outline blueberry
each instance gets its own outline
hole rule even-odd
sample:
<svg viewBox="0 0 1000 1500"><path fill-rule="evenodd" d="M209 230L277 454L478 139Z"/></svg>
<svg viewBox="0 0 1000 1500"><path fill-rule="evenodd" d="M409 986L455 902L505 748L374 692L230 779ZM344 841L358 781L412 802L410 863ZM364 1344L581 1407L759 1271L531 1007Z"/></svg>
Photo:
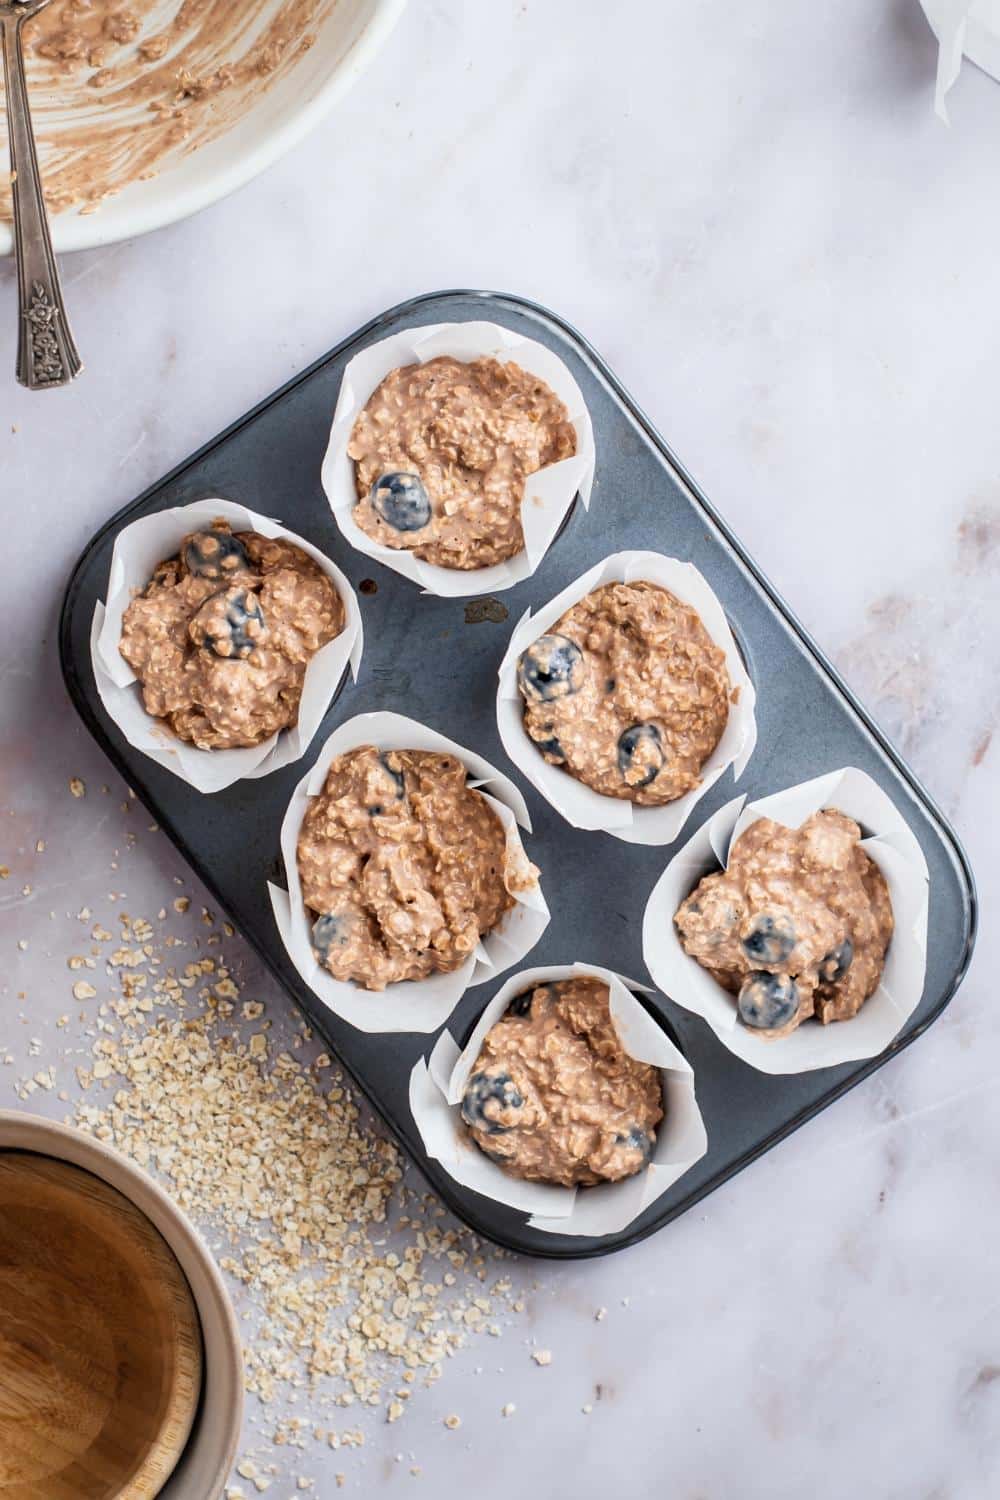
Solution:
<svg viewBox="0 0 1000 1500"><path fill-rule="evenodd" d="M346 945L349 937L350 923L346 917L334 914L322 914L316 919L312 929L312 944L321 961L325 960L333 947Z"/></svg>
<svg viewBox="0 0 1000 1500"><path fill-rule="evenodd" d="M467 1082L461 1105L461 1115L469 1126L482 1130L489 1134L498 1134L512 1127L502 1122L496 1116L502 1112L515 1111L523 1107L524 1101L522 1095L506 1071L501 1070L494 1073L480 1071L472 1074ZM490 1114L486 1112L488 1106L492 1106Z"/></svg>
<svg viewBox="0 0 1000 1500"><path fill-rule="evenodd" d="M793 951L796 941L796 933L792 921L785 913L761 911L751 916L741 939L741 945L747 957L753 962L775 968L785 965Z"/></svg>
<svg viewBox="0 0 1000 1500"><path fill-rule="evenodd" d="M743 1024L754 1029L775 1030L784 1026L795 1017L799 1004L799 993L794 981L790 976L761 971L749 973L738 996L738 1013Z"/></svg>
<svg viewBox="0 0 1000 1500"><path fill-rule="evenodd" d="M394 769L389 763L387 754L383 752L378 757L380 765L390 779L393 784L395 800L399 800L405 795L405 780L403 771Z"/></svg>
<svg viewBox="0 0 1000 1500"><path fill-rule="evenodd" d="M843 941L828 954L821 962L819 968L819 976L822 983L835 984L844 978L852 963L854 955L854 947L850 937L845 937Z"/></svg>
<svg viewBox="0 0 1000 1500"><path fill-rule="evenodd" d="M655 1143L655 1137L638 1125L634 1125L627 1133L618 1133L615 1137L616 1144L624 1145L630 1150L638 1151L642 1158L643 1162L648 1162L651 1158Z"/></svg>
<svg viewBox="0 0 1000 1500"><path fill-rule="evenodd" d="M370 498L372 507L380 518L395 530L402 532L414 532L422 529L430 523L432 511L429 498L423 483L417 474L402 472L391 472L381 476L372 487Z"/></svg>
<svg viewBox="0 0 1000 1500"><path fill-rule="evenodd" d="M568 637L558 634L547 634L540 637L527 648L520 658L517 672L518 686L525 699L537 702L557 700L577 692L583 685L586 673L583 657L579 647Z"/></svg>
<svg viewBox="0 0 1000 1500"><path fill-rule="evenodd" d="M225 612L221 619L214 619L210 616L206 625L204 643L215 655L226 659L234 657L245 659L254 651L264 627L264 618L257 595L241 590L232 593L226 604Z"/></svg>
<svg viewBox="0 0 1000 1500"><path fill-rule="evenodd" d="M506 1013L524 1019L530 1015L533 1000L536 994L540 992L540 987L536 987L528 990L517 996L509 1003ZM543 988L541 992L545 993Z"/></svg>
<svg viewBox="0 0 1000 1500"><path fill-rule="evenodd" d="M556 735L550 735L547 739L535 741L537 749L545 756L555 762L562 764L566 762L567 757Z"/></svg>
<svg viewBox="0 0 1000 1500"><path fill-rule="evenodd" d="M239 538L223 531L212 530L191 535L184 546L183 559L190 574L212 580L219 580L250 568L251 564L246 550Z"/></svg>
<svg viewBox="0 0 1000 1500"><path fill-rule="evenodd" d="M632 726L623 731L618 741L618 767L625 782L632 787L645 787L653 781L664 765L665 755L659 730L655 724L647 723Z"/></svg>

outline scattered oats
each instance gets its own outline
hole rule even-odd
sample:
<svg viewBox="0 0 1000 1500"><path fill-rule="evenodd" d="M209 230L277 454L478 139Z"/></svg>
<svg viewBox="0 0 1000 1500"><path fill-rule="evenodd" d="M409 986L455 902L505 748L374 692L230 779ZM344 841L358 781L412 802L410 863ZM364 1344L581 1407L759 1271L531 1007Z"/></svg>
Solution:
<svg viewBox="0 0 1000 1500"><path fill-rule="evenodd" d="M175 911L182 914L189 910L191 903L189 898L183 896L174 899L172 904Z"/></svg>
<svg viewBox="0 0 1000 1500"><path fill-rule="evenodd" d="M37 853L45 852L46 844L44 840L40 839L36 841L35 849Z"/></svg>
<svg viewBox="0 0 1000 1500"><path fill-rule="evenodd" d="M78 777L72 777L69 781L69 788L74 798L83 798L86 794L86 787L84 781Z"/></svg>
<svg viewBox="0 0 1000 1500"><path fill-rule="evenodd" d="M549 1366L552 1362L552 1356L551 1351L545 1349L533 1351L532 1357L537 1366Z"/></svg>
<svg viewBox="0 0 1000 1500"><path fill-rule="evenodd" d="M604 1320L607 1315L607 1307L601 1306L596 1311L594 1315L595 1320L599 1322Z"/></svg>
<svg viewBox="0 0 1000 1500"><path fill-rule="evenodd" d="M318 1070L325 1070L331 1066L331 1059L328 1054L322 1053L315 1058L314 1067Z"/></svg>
<svg viewBox="0 0 1000 1500"><path fill-rule="evenodd" d="M20 951L26 951L28 947L28 941L25 939L18 939L17 946Z"/></svg>
<svg viewBox="0 0 1000 1500"><path fill-rule="evenodd" d="M506 1418L512 1416L516 1411L516 1404L512 1402L507 1402L501 1409L501 1415Z"/></svg>
<svg viewBox="0 0 1000 1500"><path fill-rule="evenodd" d="M338 1488L343 1488L346 1482L346 1475L342 1473L336 1473L335 1478L336 1484Z"/></svg>
<svg viewBox="0 0 1000 1500"><path fill-rule="evenodd" d="M80 980L75 983L72 988L73 997L78 1001L83 1001L94 998L97 994L97 990L88 982L84 980Z"/></svg>
<svg viewBox="0 0 1000 1500"><path fill-rule="evenodd" d="M582 1406L581 1410L583 1414L589 1414L593 1411L593 1407L591 1403L586 1403Z"/></svg>
<svg viewBox="0 0 1000 1500"><path fill-rule="evenodd" d="M254 1034L250 1037L249 1048L251 1056L257 1058L266 1056L268 1050L266 1032L259 1032Z"/></svg>
<svg viewBox="0 0 1000 1500"><path fill-rule="evenodd" d="M55 1087L55 1070L53 1066L48 1069L36 1072L34 1076L34 1080L39 1086L48 1091L52 1091Z"/></svg>
<svg viewBox="0 0 1000 1500"><path fill-rule="evenodd" d="M7 865L0 865L0 879L5 879L9 878L11 872Z"/></svg>
<svg viewBox="0 0 1000 1500"><path fill-rule="evenodd" d="M246 1459L237 1465L236 1472L243 1478L251 1480L256 1476L258 1472L256 1464L250 1459Z"/></svg>
<svg viewBox="0 0 1000 1500"><path fill-rule="evenodd" d="M225 1500L246 1500L246 1495L244 1490L239 1486L228 1486L225 1491Z"/></svg>
<svg viewBox="0 0 1000 1500"><path fill-rule="evenodd" d="M444 1420L444 1425L451 1430L457 1430L461 1425L461 1418L456 1414L449 1414Z"/></svg>
<svg viewBox="0 0 1000 1500"><path fill-rule="evenodd" d="M396 1421L403 1415L405 1408L401 1401L396 1400L390 1403L387 1412L387 1421L391 1423Z"/></svg>

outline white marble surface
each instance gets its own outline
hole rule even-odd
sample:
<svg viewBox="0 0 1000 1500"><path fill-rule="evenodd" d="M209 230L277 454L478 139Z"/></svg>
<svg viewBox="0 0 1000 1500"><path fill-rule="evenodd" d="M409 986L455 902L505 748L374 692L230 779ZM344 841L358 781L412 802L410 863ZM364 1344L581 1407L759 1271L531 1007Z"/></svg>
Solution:
<svg viewBox="0 0 1000 1500"><path fill-rule="evenodd" d="M952 97L950 132L932 114L935 51L916 0L601 1L415 0L380 64L308 145L230 202L150 239L71 260L64 270L88 373L70 392L31 397L15 389L11 268L0 269L0 490L5 536L0 857L15 874L0 892L0 1041L24 1055L29 1031L55 1046L54 1020L66 1007L65 916L105 888L115 849L136 911L169 897L179 859L153 834L126 851L119 790L64 700L53 631L61 581L88 535L113 510L370 315L410 294L452 284L501 286L552 304L593 339L926 780L968 843L987 913L998 891L1000 444L997 404L1000 88L968 66ZM665 1233L606 1263L518 1268L530 1309L500 1343L466 1350L395 1428L373 1425L364 1453L300 1463L325 1497L345 1470L348 1492L605 1497L979 1500L1000 1485L1000 1309L996 1279L999 1020L988 974L1000 955L989 920L971 976L942 1020L902 1057ZM528 1337L554 1350L549 1370L531 1364ZM65 792L74 773L94 789L82 804ZM459 1433L440 1425L446 1411L463 1415Z"/></svg>

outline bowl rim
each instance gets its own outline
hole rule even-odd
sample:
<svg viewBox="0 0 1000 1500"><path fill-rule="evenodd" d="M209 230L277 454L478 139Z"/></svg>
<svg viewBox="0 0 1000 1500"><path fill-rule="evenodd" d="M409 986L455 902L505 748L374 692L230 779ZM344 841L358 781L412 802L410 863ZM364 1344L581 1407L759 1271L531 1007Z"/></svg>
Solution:
<svg viewBox="0 0 1000 1500"><path fill-rule="evenodd" d="M214 1432L227 1432L203 1500L217 1500L231 1471L240 1444L244 1403L244 1370L242 1342L235 1312L220 1271L209 1248L185 1214L154 1179L128 1157L77 1128L32 1113L0 1108L0 1151L19 1150L52 1157L87 1170L123 1194L156 1228L176 1256L188 1281L202 1327L206 1366L209 1359L219 1362L222 1384L235 1393L228 1413L220 1411L211 1413ZM208 1348L202 1307L209 1302L219 1321L218 1347ZM193 1284L188 1265L195 1262L205 1282L204 1294ZM192 1439L205 1421L204 1395L192 1431Z"/></svg>
<svg viewBox="0 0 1000 1500"><path fill-rule="evenodd" d="M407 0L367 0L372 10L353 42L313 97L249 150L232 161L220 165L183 189L170 191L133 211L130 222L108 231L100 213L82 215L72 210L51 219L51 231L55 253L62 254L114 245L172 225L233 194L278 161L314 129L367 68L394 28L407 5ZM13 240L10 225L0 222L0 260L13 254Z"/></svg>

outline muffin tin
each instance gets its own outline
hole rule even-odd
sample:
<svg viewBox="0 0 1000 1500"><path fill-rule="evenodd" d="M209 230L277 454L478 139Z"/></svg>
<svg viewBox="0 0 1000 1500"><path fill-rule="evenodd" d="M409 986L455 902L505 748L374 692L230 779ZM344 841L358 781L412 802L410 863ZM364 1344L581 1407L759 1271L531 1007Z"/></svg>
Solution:
<svg viewBox="0 0 1000 1500"><path fill-rule="evenodd" d="M594 350L558 316L514 296L455 290L414 299L376 318L112 518L90 542L69 581L59 630L63 671L72 700L90 731L454 1212L484 1236L518 1251L556 1258L595 1256L619 1249L664 1226L919 1037L953 996L971 957L976 921L975 885L966 855L938 809ZM772 1077L744 1065L721 1046L704 1022L657 994L649 1002L695 1070L697 1093L710 1138L707 1155L625 1230L598 1238L566 1236L529 1227L523 1214L463 1188L424 1153L407 1104L411 1068L434 1044L434 1036L363 1034L329 1013L299 978L283 950L269 905L267 882L279 878L279 828L292 791L333 728L353 714L388 708L420 719L507 769L495 719L496 676L511 630L529 604L536 608L609 553L627 548L657 550L696 564L724 604L757 691L758 746L736 789L757 797L840 766L855 765L868 772L895 802L923 848L930 871L930 938L924 998L890 1047L877 1058L799 1075ZM137 516L213 495L228 496L281 521L329 554L347 574L360 596L366 645L359 683L345 685L303 760L256 781L243 781L211 796L202 795L129 746L100 706L88 646L95 603L104 595L115 535ZM596 433L597 473L589 513L578 505L534 576L492 599L435 598L345 545L321 489L320 472L343 368L361 348L413 325L485 318L537 339L562 356L584 391ZM517 773L535 826L525 845L542 870L553 920L527 961L533 966L589 961L645 981L640 929L648 895L674 849L628 845L606 834L573 829ZM448 1027L463 1044L493 991L482 984L465 992ZM688 833L734 795L728 771L695 809Z"/></svg>

